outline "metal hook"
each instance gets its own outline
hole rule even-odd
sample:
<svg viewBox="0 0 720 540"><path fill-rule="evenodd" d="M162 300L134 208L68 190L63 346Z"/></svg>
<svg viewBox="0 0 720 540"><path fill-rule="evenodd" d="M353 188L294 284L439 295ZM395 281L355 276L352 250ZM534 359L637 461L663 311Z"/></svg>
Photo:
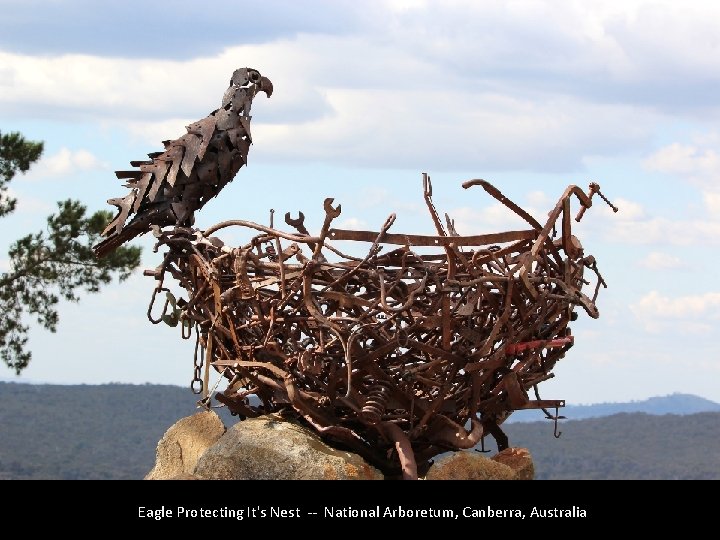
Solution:
<svg viewBox="0 0 720 540"><path fill-rule="evenodd" d="M562 434L563 433L558 431L558 419L556 416L554 419L554 436L557 440L558 439L561 437Z"/></svg>
<svg viewBox="0 0 720 540"><path fill-rule="evenodd" d="M485 441L485 437L482 437L481 440L481 449L479 449L475 448L475 452L486 454L487 453L491 453L491 450L486 450L485 447L484 443Z"/></svg>
<svg viewBox="0 0 720 540"><path fill-rule="evenodd" d="M163 317L167 314L167 309L169 305L170 301L169 297L166 298L161 315L158 319L154 319L152 315L152 311L158 292L165 292L169 293L169 289L162 287L158 287L154 290L147 312L147 316L149 320L152 324L158 324L163 321Z"/></svg>
<svg viewBox="0 0 720 540"><path fill-rule="evenodd" d="M566 417L564 416L559 416L559 408L555 407L556 411L554 416L549 418L554 421L554 437L557 439L561 438L562 432L558 431L558 420L561 419L566 419Z"/></svg>

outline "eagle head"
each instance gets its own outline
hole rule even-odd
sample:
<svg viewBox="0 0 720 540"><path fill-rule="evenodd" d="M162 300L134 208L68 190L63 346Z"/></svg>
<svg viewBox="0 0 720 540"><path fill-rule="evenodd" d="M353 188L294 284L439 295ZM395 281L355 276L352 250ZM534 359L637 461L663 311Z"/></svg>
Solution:
<svg viewBox="0 0 720 540"><path fill-rule="evenodd" d="M272 95L273 89L272 83L268 78L261 75L257 70L250 68L242 68L235 70L230 80L230 84L223 97L222 103L222 107L226 108L234 102L234 108L241 107L240 103L245 102L249 97L250 101L259 92L265 92L268 98Z"/></svg>
<svg viewBox="0 0 720 540"><path fill-rule="evenodd" d="M241 86L254 85L256 92L264 91L268 98L272 95L273 89L273 84L268 78L261 75L257 70L250 68L244 68L242 69L236 70L231 79L231 85Z"/></svg>

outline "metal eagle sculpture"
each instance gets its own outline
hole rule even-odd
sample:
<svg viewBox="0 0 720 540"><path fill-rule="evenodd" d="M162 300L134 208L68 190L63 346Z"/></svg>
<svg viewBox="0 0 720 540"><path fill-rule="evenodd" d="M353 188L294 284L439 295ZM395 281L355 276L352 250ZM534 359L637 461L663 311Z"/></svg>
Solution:
<svg viewBox="0 0 720 540"><path fill-rule="evenodd" d="M126 171L116 171L116 177L129 181L125 186L131 189L127 196L109 199L108 203L118 208L118 213L101 234L106 239L94 246L95 256L102 257L128 241L151 230L151 226L190 226L194 220L194 212L200 209L232 180L242 166L246 164L249 147L252 142L250 126L252 101L258 92L265 92L269 98L273 90L272 82L253 68L240 68L233 73L230 84L223 97L221 107L203 119L188 126L186 134L175 140L163 142L166 151L148 154L149 160L129 162L137 169Z"/></svg>

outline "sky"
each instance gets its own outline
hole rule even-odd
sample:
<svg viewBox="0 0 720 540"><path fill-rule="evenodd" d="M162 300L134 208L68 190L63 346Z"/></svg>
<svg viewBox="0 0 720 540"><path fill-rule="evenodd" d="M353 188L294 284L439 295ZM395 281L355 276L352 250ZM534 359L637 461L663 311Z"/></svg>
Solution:
<svg viewBox="0 0 720 540"><path fill-rule="evenodd" d="M196 218L201 228L229 218L268 223L270 207L279 213L305 211L311 232L319 230L323 198L330 196L343 205L339 227L377 230L392 211L399 215L393 231L432 233L433 227L422 200L422 172L432 175L436 207L454 217L461 235L503 231L522 223L480 189L464 191L460 183L471 178L487 179L542 221L567 186L596 182L621 211L615 215L603 204L595 204L575 230L610 286L598 297L599 321L581 314L573 329L577 344L555 369L557 378L541 385L543 397L577 403L636 400L675 392L692 393L720 402L718 245L720 229L720 3L696 1L536 1L416 0L320 1L128 1L100 4L86 0L0 0L0 132L21 131L28 139L45 141L45 155L28 173L13 180L10 191L20 200L17 212L4 220L0 240L0 271L8 271L7 247L19 236L42 229L57 200L77 198L92 211L107 207L105 200L126 193L113 173L185 133L184 126L217 109L233 70L252 66L273 81L275 92L269 101L260 96L253 105L253 140L248 165ZM34 328L31 333L32 364L19 378L2 366L0 379L62 383L144 382L187 385L192 377L192 344L182 341L177 329L149 324L145 314L154 284L139 271L131 278L73 304L62 304L57 334ZM150 238L142 237L144 269L160 263ZM234 245L244 239L231 231L222 239Z"/></svg>

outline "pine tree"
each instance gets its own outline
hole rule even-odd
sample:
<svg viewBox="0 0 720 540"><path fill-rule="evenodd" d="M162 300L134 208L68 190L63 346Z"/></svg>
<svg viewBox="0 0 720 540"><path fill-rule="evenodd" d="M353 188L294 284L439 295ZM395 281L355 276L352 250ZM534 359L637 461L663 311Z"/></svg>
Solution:
<svg viewBox="0 0 720 540"><path fill-rule="evenodd" d="M31 352L27 349L29 322L32 318L48 331L55 332L59 321L58 304L61 299L78 302L82 291L94 293L117 276L121 281L127 279L140 263L141 248L135 247L121 247L104 259L96 259L91 247L100 240L100 234L113 215L107 211L100 211L88 216L86 207L78 201L68 199L58 203L58 212L48 217L46 230L24 236L12 244L9 250L9 270L0 275L0 358L19 374L31 361ZM17 202L8 192L8 184L18 172L24 173L39 159L43 151L43 142L28 141L19 133L0 134L0 217L6 216L15 210Z"/></svg>

